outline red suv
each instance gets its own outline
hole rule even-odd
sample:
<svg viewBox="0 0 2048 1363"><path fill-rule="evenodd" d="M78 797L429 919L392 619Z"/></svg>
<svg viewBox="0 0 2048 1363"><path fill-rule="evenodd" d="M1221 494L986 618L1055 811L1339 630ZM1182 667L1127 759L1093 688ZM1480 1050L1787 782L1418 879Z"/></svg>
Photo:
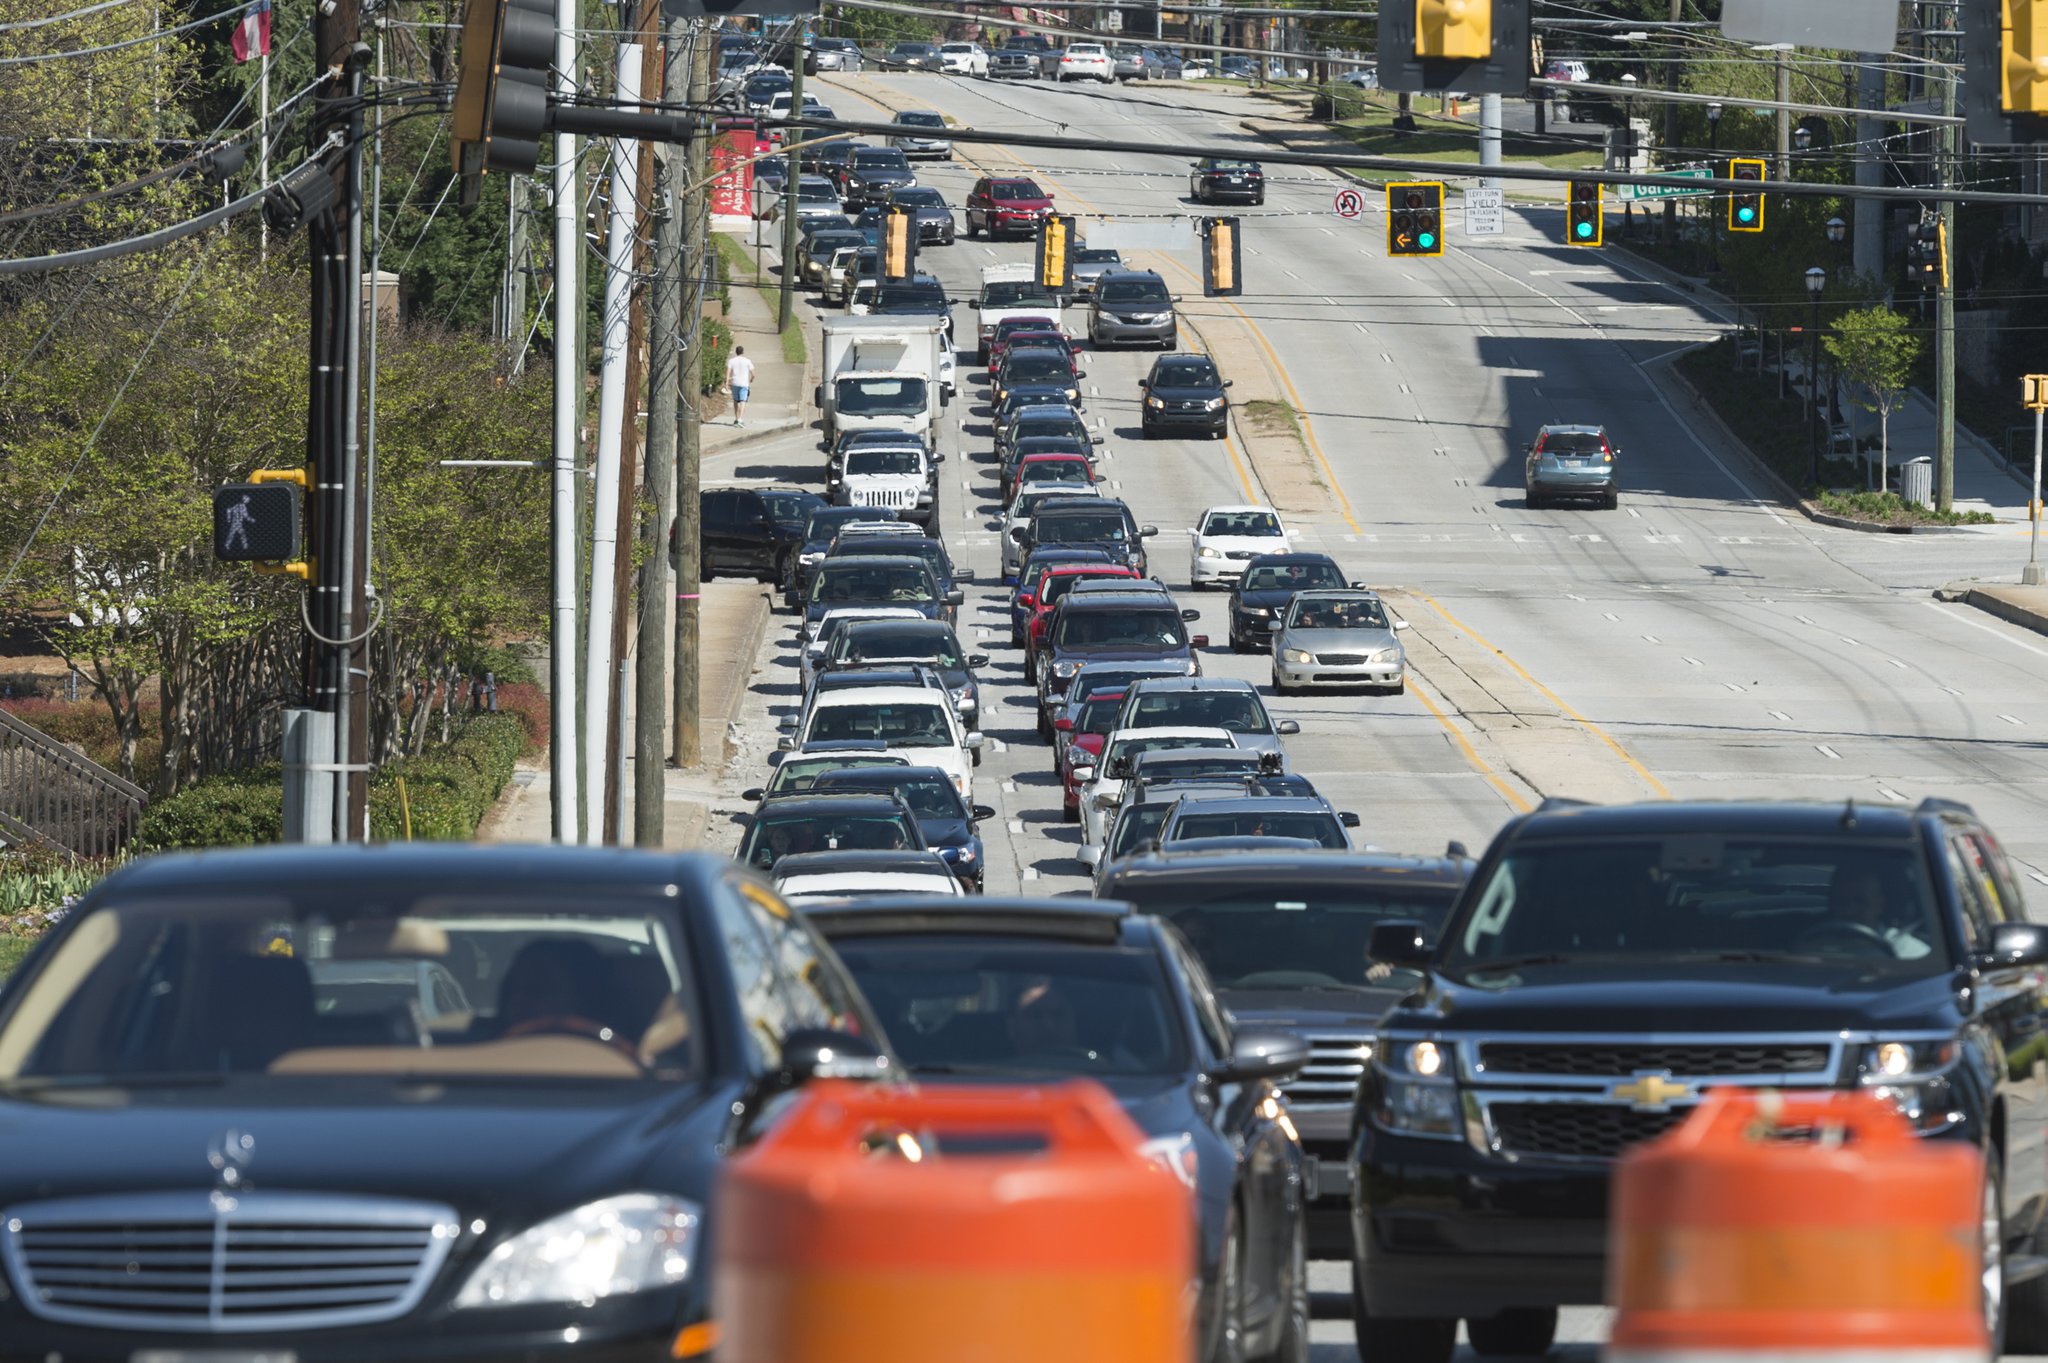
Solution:
<svg viewBox="0 0 2048 1363"><path fill-rule="evenodd" d="M982 177L976 182L965 203L967 233L970 238L983 235L993 237L1008 233L1029 235L1035 232L1039 223L1052 213L1052 198L1027 177Z"/></svg>

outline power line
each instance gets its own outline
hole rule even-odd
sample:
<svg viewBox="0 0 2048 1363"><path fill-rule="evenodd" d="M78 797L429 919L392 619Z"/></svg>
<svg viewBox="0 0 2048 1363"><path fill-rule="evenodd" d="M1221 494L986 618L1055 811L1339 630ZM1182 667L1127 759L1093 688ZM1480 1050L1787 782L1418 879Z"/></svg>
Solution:
<svg viewBox="0 0 2048 1363"><path fill-rule="evenodd" d="M0 23L0 33L23 31L78 19L134 2L134 0L103 0L99 3L60 14L4 23Z"/></svg>
<svg viewBox="0 0 2048 1363"><path fill-rule="evenodd" d="M0 57L0 66L26 65L62 58L98 55L158 41L240 15L246 10L247 5L239 4L231 8L171 28L155 30L150 33L112 43L82 48L65 49L17 57Z"/></svg>

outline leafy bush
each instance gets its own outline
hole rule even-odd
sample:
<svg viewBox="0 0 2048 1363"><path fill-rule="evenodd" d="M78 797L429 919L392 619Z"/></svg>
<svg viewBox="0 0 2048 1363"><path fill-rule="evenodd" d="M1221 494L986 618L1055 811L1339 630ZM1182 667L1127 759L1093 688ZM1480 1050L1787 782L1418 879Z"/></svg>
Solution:
<svg viewBox="0 0 2048 1363"><path fill-rule="evenodd" d="M274 766L269 783L250 782L242 772L201 780L178 794L153 803L146 810L133 848L139 852L210 847L238 847L279 842L283 836L283 805L281 781Z"/></svg>
<svg viewBox="0 0 2048 1363"><path fill-rule="evenodd" d="M1362 117L1370 106L1363 92L1349 85L1334 83L1319 87L1311 102L1311 118L1328 121L1339 121Z"/></svg>
<svg viewBox="0 0 2048 1363"><path fill-rule="evenodd" d="M722 321L707 317L700 321L701 350L700 355L700 391L706 395L714 392L724 383L725 367L734 343L732 333L728 325Z"/></svg>

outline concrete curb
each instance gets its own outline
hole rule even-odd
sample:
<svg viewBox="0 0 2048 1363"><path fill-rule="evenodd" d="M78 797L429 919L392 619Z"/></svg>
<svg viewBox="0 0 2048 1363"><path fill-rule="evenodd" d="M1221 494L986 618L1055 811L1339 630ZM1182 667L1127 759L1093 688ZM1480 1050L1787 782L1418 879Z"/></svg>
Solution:
<svg viewBox="0 0 2048 1363"><path fill-rule="evenodd" d="M739 648L724 670L724 683L711 716L717 722L718 764L721 768L736 755L737 749L733 739L735 724L751 682L754 665L772 617L772 600L768 586L758 583L747 620L738 633Z"/></svg>
<svg viewBox="0 0 2048 1363"><path fill-rule="evenodd" d="M1998 588L1987 589L1983 585L1965 582L1950 584L1931 593L1936 600L1968 605L2033 632L2048 635L2048 607L2039 608L2005 597Z"/></svg>

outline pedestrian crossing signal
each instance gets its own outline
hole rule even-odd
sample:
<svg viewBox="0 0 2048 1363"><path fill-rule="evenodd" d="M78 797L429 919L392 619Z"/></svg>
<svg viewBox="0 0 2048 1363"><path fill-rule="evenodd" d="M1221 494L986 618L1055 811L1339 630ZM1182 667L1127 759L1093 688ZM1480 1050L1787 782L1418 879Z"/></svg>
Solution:
<svg viewBox="0 0 2048 1363"><path fill-rule="evenodd" d="M917 244L916 210L910 206L891 204L883 217L879 275L884 282L907 282L914 277Z"/></svg>
<svg viewBox="0 0 2048 1363"><path fill-rule="evenodd" d="M280 481L226 485L216 490L213 502L213 541L215 558L224 561L253 562L297 559L301 551L301 493L296 483Z"/></svg>
<svg viewBox="0 0 2048 1363"><path fill-rule="evenodd" d="M1764 196L1760 189L1755 191L1738 190L1731 195L1729 203L1729 231L1762 232L1764 228ZM1729 178L1735 181L1763 181L1766 164L1762 159L1737 158L1730 161Z"/></svg>
<svg viewBox="0 0 2048 1363"><path fill-rule="evenodd" d="M1242 295L1241 246L1239 219L1235 217L1219 217L1208 220L1204 249L1204 296L1209 297L1228 297Z"/></svg>
<svg viewBox="0 0 2048 1363"><path fill-rule="evenodd" d="M1038 284L1049 292L1064 293L1072 287L1071 257L1075 224L1072 216L1054 215L1042 220L1037 236L1036 275Z"/></svg>
<svg viewBox="0 0 2048 1363"><path fill-rule="evenodd" d="M1440 182L1391 183L1386 186L1388 219L1388 249L1390 257L1439 256L1443 254L1442 213L1445 186Z"/></svg>
<svg viewBox="0 0 2048 1363"><path fill-rule="evenodd" d="M1567 229L1567 244L1579 246L1600 246L1603 239L1602 187L1599 183L1573 181L1569 186Z"/></svg>

